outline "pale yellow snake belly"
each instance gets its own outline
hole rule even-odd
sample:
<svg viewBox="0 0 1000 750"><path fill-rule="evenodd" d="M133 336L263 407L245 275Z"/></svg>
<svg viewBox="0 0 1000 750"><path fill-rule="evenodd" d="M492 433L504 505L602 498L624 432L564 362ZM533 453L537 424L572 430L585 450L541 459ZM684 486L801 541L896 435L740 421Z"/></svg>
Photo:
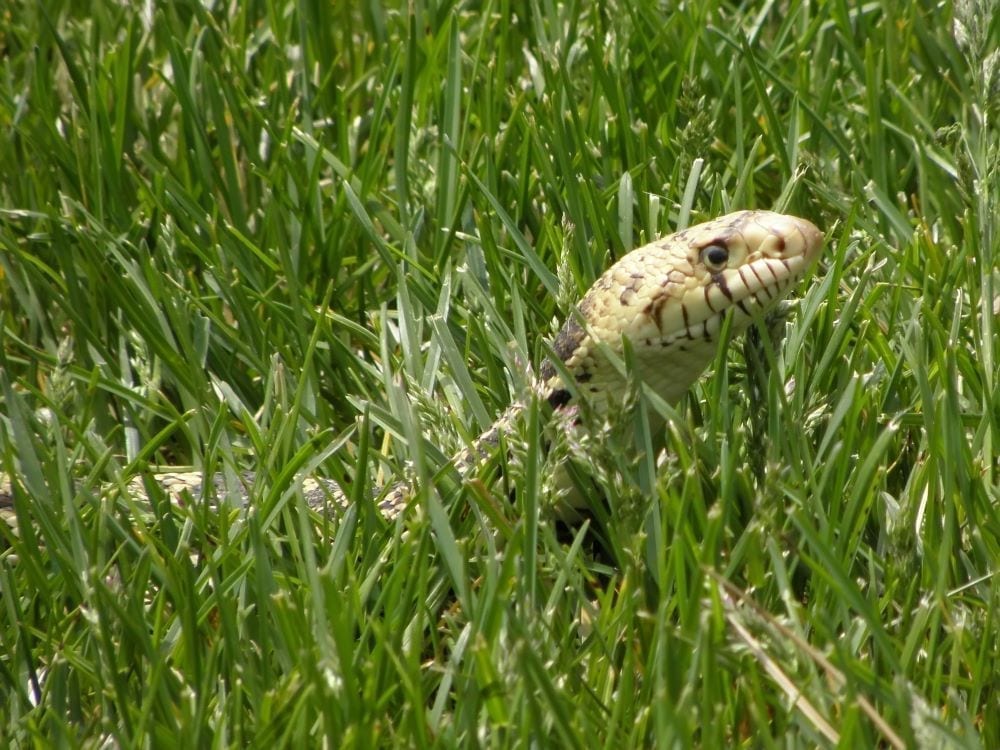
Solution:
<svg viewBox="0 0 1000 750"><path fill-rule="evenodd" d="M599 415L614 409L628 389L628 377L621 367L626 339L630 343L635 376L668 403L676 403L714 358L725 317L731 316L729 331L737 334L786 295L816 261L823 243L823 234L808 220L766 211L741 211L674 233L626 254L601 276L571 313L551 346L560 366L548 360L542 365L538 387L553 408L564 409L581 395ZM457 471L464 476L489 449L521 406L515 404L469 449L454 458ZM202 492L201 472L155 472L154 477L173 500L181 501L185 492L198 499ZM338 485L330 480L309 477L301 484L306 500L314 508L344 505L348 500ZM402 482L389 489L377 504L385 517L396 517L412 494L412 486ZM15 490L9 479L0 475L0 508L14 506ZM146 493L139 477L128 486L138 495ZM221 478L213 481L221 492Z"/></svg>

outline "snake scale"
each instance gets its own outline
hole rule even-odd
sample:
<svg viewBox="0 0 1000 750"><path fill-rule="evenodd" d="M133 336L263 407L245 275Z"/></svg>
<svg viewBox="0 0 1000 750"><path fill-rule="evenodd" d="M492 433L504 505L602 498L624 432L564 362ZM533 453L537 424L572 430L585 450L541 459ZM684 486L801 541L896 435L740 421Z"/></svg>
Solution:
<svg viewBox="0 0 1000 750"><path fill-rule="evenodd" d="M667 236L627 253L600 276L567 319L551 346L562 367L545 361L536 387L554 409L568 409L579 394L586 398L596 414L607 414L621 404L629 382L619 366L628 339L637 377L668 403L676 403L713 360L726 316L731 316L730 331L737 334L778 302L802 278L819 256L824 235L808 220L767 211L739 211ZM466 450L452 459L459 476L467 476L487 455L522 405L514 404ZM153 474L166 494L175 502L202 496L202 473L165 471ZM349 500L333 480L307 477L300 487L308 504L316 509L345 505ZM385 491L377 505L382 514L392 520L405 508L414 486L402 481ZM16 494L12 483L0 474L0 508L12 509ZM141 477L135 477L128 490L140 498L146 494ZM222 478L216 475L211 494L222 496L225 490ZM241 477L248 488L254 479L248 472ZM569 374L574 383L564 383L563 374Z"/></svg>

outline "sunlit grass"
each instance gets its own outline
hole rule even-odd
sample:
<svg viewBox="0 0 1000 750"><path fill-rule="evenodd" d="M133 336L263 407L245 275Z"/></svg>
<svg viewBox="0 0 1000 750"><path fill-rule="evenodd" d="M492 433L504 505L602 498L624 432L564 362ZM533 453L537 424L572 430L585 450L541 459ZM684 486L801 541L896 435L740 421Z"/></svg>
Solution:
<svg viewBox="0 0 1000 750"><path fill-rule="evenodd" d="M915 6L788 3L743 11L713 1L673 13L662 3L440 5L267 2L218 6L21 3L0 23L0 337L0 471L15 477L15 514L0 529L0 737L10 744L431 746L1000 747L1000 635L997 333L1000 235L997 16L985 1L929 11ZM662 431L647 435L645 399L584 445L567 441L528 387L555 330L607 263L651 237L744 206L805 215L828 233L819 271L794 294L786 316L727 348ZM222 473L235 493L245 471L255 471L250 509L196 497L176 508L148 481L151 503L130 496L127 481L154 465L188 465ZM584 526L555 524L551 475L562 462L601 499ZM526 401L482 471L462 480L447 463L515 400ZM349 511L317 520L296 491L294 477L314 471L340 480L356 501ZM415 508L395 524L379 518L370 489L416 479Z"/></svg>

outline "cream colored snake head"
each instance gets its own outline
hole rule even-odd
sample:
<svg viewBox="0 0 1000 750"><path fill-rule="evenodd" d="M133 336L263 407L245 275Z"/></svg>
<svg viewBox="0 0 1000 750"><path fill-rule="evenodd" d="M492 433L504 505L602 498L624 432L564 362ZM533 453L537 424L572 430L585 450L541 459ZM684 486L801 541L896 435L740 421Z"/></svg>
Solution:
<svg viewBox="0 0 1000 750"><path fill-rule="evenodd" d="M614 264L593 285L556 337L552 348L576 382L576 386L600 412L614 405L625 391L626 379L611 358L623 356L623 339L630 340L638 377L669 403L675 403L706 368L715 355L718 337L725 315L733 315L731 330L735 335L784 296L818 258L824 235L808 220L766 211L739 211L673 234L630 252ZM555 407L567 403L572 397L553 365L547 362L541 370L546 394Z"/></svg>

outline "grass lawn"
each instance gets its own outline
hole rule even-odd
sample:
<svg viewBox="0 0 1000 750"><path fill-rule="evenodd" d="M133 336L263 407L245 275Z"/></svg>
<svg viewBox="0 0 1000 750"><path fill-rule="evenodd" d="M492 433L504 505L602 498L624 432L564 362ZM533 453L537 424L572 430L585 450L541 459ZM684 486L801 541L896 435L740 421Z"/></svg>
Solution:
<svg viewBox="0 0 1000 750"><path fill-rule="evenodd" d="M996 0L742 3L654 1L318 2L142 3L13 0L0 10L0 468L14 479L14 508L0 528L0 746L367 747L1000 747L1000 9ZM527 387L573 304L612 260L652 238L738 208L770 208L810 219L827 233L819 269L792 294L787 314L722 347L710 371L654 433L645 428L654 404L642 396L582 445L555 438L552 413ZM146 470L177 464L221 473L230 488L255 471L249 507L194 496L181 508L164 499ZM459 477L447 461L516 400L528 398L526 407L476 476ZM553 469L563 462L594 488L592 519L565 528L554 522ZM341 481L356 501L345 514L308 511L295 478L314 472ZM394 524L378 516L370 492L404 477L420 488L410 511ZM124 489L133 476L147 477L148 502Z"/></svg>

